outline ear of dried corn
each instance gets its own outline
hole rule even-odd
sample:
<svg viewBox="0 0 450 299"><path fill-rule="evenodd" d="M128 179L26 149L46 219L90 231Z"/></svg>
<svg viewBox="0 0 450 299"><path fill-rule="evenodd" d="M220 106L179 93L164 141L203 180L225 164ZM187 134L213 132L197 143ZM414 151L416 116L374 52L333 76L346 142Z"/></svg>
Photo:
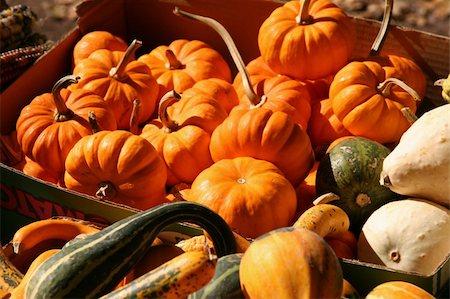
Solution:
<svg viewBox="0 0 450 299"><path fill-rule="evenodd" d="M36 15L29 6L18 4L5 9L0 12L0 51L3 52L20 47L23 41L25 40L35 33L34 28L38 19Z"/></svg>

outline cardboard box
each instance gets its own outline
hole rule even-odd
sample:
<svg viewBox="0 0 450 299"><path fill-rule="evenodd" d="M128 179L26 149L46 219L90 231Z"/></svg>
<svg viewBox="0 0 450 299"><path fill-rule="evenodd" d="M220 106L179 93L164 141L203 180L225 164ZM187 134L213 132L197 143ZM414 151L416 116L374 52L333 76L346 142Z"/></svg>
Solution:
<svg viewBox="0 0 450 299"><path fill-rule="evenodd" d="M175 6L190 12L213 17L224 25L230 32L246 63L259 55L256 36L260 25L273 9L283 4L283 1L259 0L229 0L225 1L215 0L160 0L156 1L136 0L87 0L78 6L77 12L80 17L77 26L47 54L42 57L15 82L1 94L0 105L0 129L2 134L9 134L15 127L15 122L22 108L38 95L51 90L51 86L61 77L70 73L72 61L71 55L73 47L82 35L92 30L107 30L129 41L135 38L143 41L143 46L137 54L145 53L160 44L168 44L175 39L182 38L203 40L222 53L232 67L233 62L224 43L215 31L202 24L176 16L172 12ZM130 208L96 200L95 198L64 189L27 176L11 167L0 164L1 202L1 242L6 243L16 229L27 223L57 215L67 215L79 218L111 223L137 212ZM428 81L427 97L421 109L425 110L438 104L441 100L441 88L432 85L435 80L446 77L449 72L449 38L432 34L392 26L390 33L384 45L382 54L392 53L412 58L426 73ZM449 275L449 258L435 273L429 276L390 270L386 268L350 260L342 260L342 266L346 277L363 294L368 292L373 286L384 281L398 279L412 282L435 294L447 290ZM366 57L380 26L379 22L357 18L353 18L358 33L358 42L353 57ZM173 230L179 230L180 236L196 234L197 230L176 225Z"/></svg>

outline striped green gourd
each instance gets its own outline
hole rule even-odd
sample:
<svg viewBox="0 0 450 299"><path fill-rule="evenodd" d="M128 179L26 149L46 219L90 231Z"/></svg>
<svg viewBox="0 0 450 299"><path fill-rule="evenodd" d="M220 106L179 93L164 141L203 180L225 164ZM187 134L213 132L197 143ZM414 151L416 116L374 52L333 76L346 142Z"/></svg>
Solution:
<svg viewBox="0 0 450 299"><path fill-rule="evenodd" d="M25 291L26 297L30 299L45 298L94 298L109 293L144 255L158 234L171 224L182 222L186 222L198 225L204 229L211 237L218 257L236 252L236 245L233 233L225 221L216 213L204 206L190 202L174 202L161 205L125 218L96 233L79 240L68 246L44 262L32 275Z"/></svg>
<svg viewBox="0 0 450 299"><path fill-rule="evenodd" d="M202 288L188 296L188 299L204 299L227 298L241 299L245 298L241 288L239 276L239 268L243 253L237 253L220 257L217 262L213 278Z"/></svg>

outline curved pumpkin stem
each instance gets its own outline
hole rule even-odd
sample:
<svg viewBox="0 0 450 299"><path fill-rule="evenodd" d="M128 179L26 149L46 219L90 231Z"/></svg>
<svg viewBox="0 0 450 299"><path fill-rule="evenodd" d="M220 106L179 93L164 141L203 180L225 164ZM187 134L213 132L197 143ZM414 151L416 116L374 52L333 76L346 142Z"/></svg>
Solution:
<svg viewBox="0 0 450 299"><path fill-rule="evenodd" d="M399 86L409 94L416 101L420 101L421 99L420 97L415 90L406 84L406 83L399 79L395 78L387 78L387 79L378 85L377 88L378 92L384 96L387 97L390 95L390 91L392 86L394 85L398 85Z"/></svg>
<svg viewBox="0 0 450 299"><path fill-rule="evenodd" d="M411 125L415 122L418 118L412 111L409 107L403 107L401 110L401 111L403 115L408 121Z"/></svg>
<svg viewBox="0 0 450 299"><path fill-rule="evenodd" d="M376 37L369 53L369 57L372 56L377 56L381 50L385 40L387 38L390 21L392 16L393 4L394 0L386 0L385 3L385 8L383 17L380 29Z"/></svg>
<svg viewBox="0 0 450 299"><path fill-rule="evenodd" d="M256 106L261 103L261 99L254 91L251 82L250 77L246 69L245 64L232 38L228 32L220 23L213 19L208 17L205 17L186 12L182 10L175 6L174 14L192 19L203 23L209 26L217 32L221 36L225 43L242 78L242 82L247 96L252 104Z"/></svg>
<svg viewBox="0 0 450 299"><path fill-rule="evenodd" d="M296 17L296 20L297 24L302 25L307 25L311 23L312 21L312 17L309 13L309 8L310 0L306 0L302 1L299 13Z"/></svg>
<svg viewBox="0 0 450 299"><path fill-rule="evenodd" d="M174 90L168 92L161 98L158 109L158 116L160 120L163 125L163 129L167 131L168 132L172 132L177 130L179 126L174 120L172 120L168 114L167 110L169 106L170 106L174 103L180 100L181 96L181 95Z"/></svg>
<svg viewBox="0 0 450 299"><path fill-rule="evenodd" d="M173 51L169 49L168 48L165 52L165 56L167 60L167 62L165 65L166 68L170 70L172 70L181 69L185 67L177 58Z"/></svg>
<svg viewBox="0 0 450 299"><path fill-rule="evenodd" d="M129 62L130 62L135 58L134 55L137 49L141 47L142 46L142 42L138 40L134 39L124 54L116 67L111 68L109 75L114 78L120 81L122 81L126 78L125 73L125 69Z"/></svg>
<svg viewBox="0 0 450 299"><path fill-rule="evenodd" d="M140 134L139 133L138 124L140 116L141 106L141 102L140 100L136 98L133 102L133 106L130 118L130 132L136 135Z"/></svg>
<svg viewBox="0 0 450 299"><path fill-rule="evenodd" d="M55 105L57 110L57 114L55 115L55 119L57 122L61 122L69 120L73 118L74 112L68 108L65 102L60 93L62 89L67 87L72 84L78 83L80 77L72 75L67 75L58 80L55 84L52 89L52 94Z"/></svg>

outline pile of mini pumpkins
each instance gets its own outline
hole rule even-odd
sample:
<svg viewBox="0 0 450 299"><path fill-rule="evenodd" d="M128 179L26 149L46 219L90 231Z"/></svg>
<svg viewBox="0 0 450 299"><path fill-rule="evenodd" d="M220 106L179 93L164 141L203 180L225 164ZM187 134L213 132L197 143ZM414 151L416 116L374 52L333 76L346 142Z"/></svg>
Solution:
<svg viewBox="0 0 450 299"><path fill-rule="evenodd" d="M392 54L382 56L377 48L366 57L350 57L357 39L354 24L341 9L327 0L290 1L274 10L261 26L258 37L260 55L245 65L227 30L214 20L175 9L176 15L202 22L216 30L228 47L239 72L233 79L231 68L221 54L201 40L176 39L169 45L161 45L137 57L136 52L143 43L134 39L130 44L108 32L96 31L85 34L73 48L73 72L56 82L51 92L37 96L21 111L14 134L2 137L2 159L27 174L91 196L141 210L147 210L160 204L175 201L192 201L208 207L221 216L234 231L247 238L255 239L276 229L290 226L302 215L316 204L335 203L348 214L350 229L342 239L349 238L353 245L365 221L378 207L402 197L378 183L383 161L413 122L407 116L413 117L426 93L426 78L419 66L410 59ZM337 156L350 163L356 159L358 172L352 174L351 168L334 173L332 158ZM355 199L356 178L364 178L367 190ZM339 185L338 180L346 181L345 188Z"/></svg>

